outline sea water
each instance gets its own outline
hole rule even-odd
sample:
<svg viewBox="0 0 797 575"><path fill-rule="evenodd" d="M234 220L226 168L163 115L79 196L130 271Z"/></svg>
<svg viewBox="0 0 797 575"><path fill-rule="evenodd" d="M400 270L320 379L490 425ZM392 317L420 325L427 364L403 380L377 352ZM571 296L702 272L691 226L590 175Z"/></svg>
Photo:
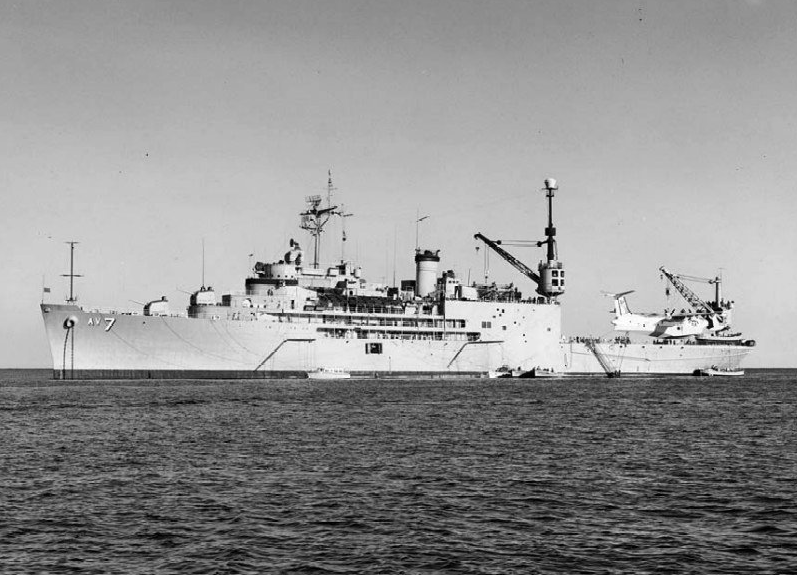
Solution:
<svg viewBox="0 0 797 575"><path fill-rule="evenodd" d="M0 371L0 570L5 573L647 573L797 573L797 371L751 371L742 378L563 379L559 380L138 381L54 382L47 371Z"/></svg>

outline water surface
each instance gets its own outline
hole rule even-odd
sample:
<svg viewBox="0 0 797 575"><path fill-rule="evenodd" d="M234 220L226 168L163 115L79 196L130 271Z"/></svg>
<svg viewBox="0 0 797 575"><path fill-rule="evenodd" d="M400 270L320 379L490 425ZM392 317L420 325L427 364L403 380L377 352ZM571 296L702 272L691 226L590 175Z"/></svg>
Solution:
<svg viewBox="0 0 797 575"><path fill-rule="evenodd" d="M6 573L797 573L797 430L797 371L751 371L742 379L705 378L416 381L157 381L55 382L49 371L0 371L0 563Z"/></svg>

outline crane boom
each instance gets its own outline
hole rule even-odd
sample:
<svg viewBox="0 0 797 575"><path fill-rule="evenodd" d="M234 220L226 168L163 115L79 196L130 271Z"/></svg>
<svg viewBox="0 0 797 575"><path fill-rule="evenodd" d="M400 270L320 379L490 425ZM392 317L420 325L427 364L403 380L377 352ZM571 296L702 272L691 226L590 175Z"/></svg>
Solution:
<svg viewBox="0 0 797 575"><path fill-rule="evenodd" d="M710 284L714 284L721 280L717 277L713 278L707 278L695 276L684 274L677 274L678 277L684 279L691 281L700 282Z"/></svg>
<svg viewBox="0 0 797 575"><path fill-rule="evenodd" d="M483 241L486 245L492 249L517 270L540 286L540 276L530 268L511 254L499 246L497 242L491 240L480 233L474 235L475 239Z"/></svg>
<svg viewBox="0 0 797 575"><path fill-rule="evenodd" d="M709 304L704 301L687 286L681 281L679 276L669 271L664 267L659 267L660 271L669 281L673 286L690 305L698 311L704 311L713 314L717 311Z"/></svg>

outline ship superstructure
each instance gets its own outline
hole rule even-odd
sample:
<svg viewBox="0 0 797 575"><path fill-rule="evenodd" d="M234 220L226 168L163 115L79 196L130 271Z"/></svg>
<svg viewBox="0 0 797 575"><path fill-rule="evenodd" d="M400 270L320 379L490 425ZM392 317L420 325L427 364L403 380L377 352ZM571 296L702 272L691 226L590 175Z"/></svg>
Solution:
<svg viewBox="0 0 797 575"><path fill-rule="evenodd" d="M536 284L536 293L525 296L513 285L465 284L450 270L440 270L440 250L415 248L415 279L404 280L399 287L367 282L360 267L343 258L332 266L320 263L321 238L329 218L350 216L331 202L332 182L330 174L326 205L320 196L307 197L308 206L301 214L301 228L310 232L313 244L313 259L309 262L299 242L291 239L282 260L256 263L244 283L244 291L221 294L204 285L191 294L186 312L173 313L165 296L146 303L141 312L103 312L78 306L72 294L66 304L43 303L41 307L53 358L54 378L243 378L304 377L319 370L338 371L361 377L485 377L500 371L516 373L613 373L620 370L641 373L683 373L716 365L712 354L693 353L699 346L633 351L627 345L619 350L604 342L562 338L560 297L565 291L565 269L558 257L552 213L557 183L551 178L544 182L549 214L544 240L531 243L547 248L535 271L503 249L502 244L479 233L475 236ZM699 347L724 353L732 349L734 368L749 349L739 343Z"/></svg>

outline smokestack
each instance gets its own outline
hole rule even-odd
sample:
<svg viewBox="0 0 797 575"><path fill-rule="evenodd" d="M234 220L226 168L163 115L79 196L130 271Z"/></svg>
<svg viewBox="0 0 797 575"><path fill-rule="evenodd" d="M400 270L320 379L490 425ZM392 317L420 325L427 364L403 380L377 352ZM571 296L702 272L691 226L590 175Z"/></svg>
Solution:
<svg viewBox="0 0 797 575"><path fill-rule="evenodd" d="M435 291L438 266L440 259L439 255L439 250L434 251L428 250L418 250L415 255L416 269L416 296L421 297L425 297Z"/></svg>

